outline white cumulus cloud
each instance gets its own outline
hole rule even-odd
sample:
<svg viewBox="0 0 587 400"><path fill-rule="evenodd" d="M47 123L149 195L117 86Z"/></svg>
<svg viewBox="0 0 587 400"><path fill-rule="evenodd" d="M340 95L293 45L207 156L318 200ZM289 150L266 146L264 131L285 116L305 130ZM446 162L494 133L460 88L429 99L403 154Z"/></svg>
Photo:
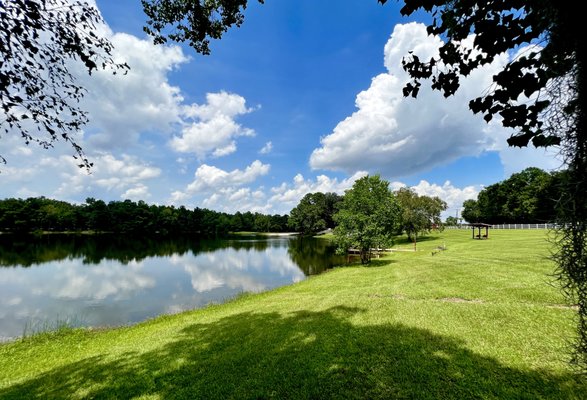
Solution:
<svg viewBox="0 0 587 400"><path fill-rule="evenodd" d="M210 166L205 164L201 165L196 171L194 175L195 177L194 181L187 186L187 192L193 194L201 192L208 192L230 187L238 187L248 183L254 182L259 177L265 175L269 172L270 165L261 163L258 159L253 162L243 170L236 169L229 172L225 171L214 166Z"/></svg>
<svg viewBox="0 0 587 400"><path fill-rule="evenodd" d="M281 213L287 213L298 204L301 199L308 193L321 192L326 193L331 192L343 194L345 190L350 189L356 180L366 175L366 172L360 171L347 178L339 181L337 178L331 178L325 175L318 175L315 180L309 179L305 179L301 174L297 174L293 179L292 184L283 183L279 186L271 188L272 195L269 199L269 207Z"/></svg>
<svg viewBox="0 0 587 400"><path fill-rule="evenodd" d="M186 186L184 190L177 190L172 192L168 202L172 204L180 204L191 203L193 199L208 196L202 201L202 205L207 208L225 211L251 210L260 211L265 208L259 204L259 199L265 197L260 190L254 190L243 186L254 183L259 178L269 173L270 164L263 164L260 160L255 160L243 170L237 169L226 171L218 167L205 164L198 167L194 174L194 180Z"/></svg>
<svg viewBox="0 0 587 400"><path fill-rule="evenodd" d="M149 188L145 185L140 183L135 186L130 188L120 196L123 199L129 199L134 201L145 200L151 196L149 192Z"/></svg>
<svg viewBox="0 0 587 400"><path fill-rule="evenodd" d="M200 160L211 154L216 158L236 152L237 148L235 139L242 136L255 136L254 130L242 126L235 121L236 117L252 112L253 108L247 108L245 99L240 95L224 92L218 93L208 93L206 97L207 102L203 105L195 104L185 109L185 116L192 119L191 123L185 125L180 135L172 138L169 143L173 150L183 153L194 153Z"/></svg>
<svg viewBox="0 0 587 400"><path fill-rule="evenodd" d="M115 75L109 70L104 71L100 70L89 76L85 70L76 65L76 74L81 85L88 90L81 106L91 114L87 140L91 147L96 149L109 150L125 145L135 144L143 133L150 132L171 134L173 128L183 120L184 100L179 87L171 85L168 81L168 73L189 60L178 46L154 46L151 41L141 39L125 33L110 33L108 37L114 46L113 55L116 62L127 62L131 69L125 74L119 73Z"/></svg>
<svg viewBox="0 0 587 400"><path fill-rule="evenodd" d="M478 186L468 186L461 188L456 187L449 181L444 182L444 184L440 185L422 180L418 184L412 187L417 194L433 197L438 197L447 203L447 210L441 214L443 218L445 218L450 215L455 215L462 206L463 202L470 199L476 199L478 194L482 187Z"/></svg>
<svg viewBox="0 0 587 400"><path fill-rule="evenodd" d="M422 59L426 60L438 54L438 49L442 42L438 37L428 35L422 23L397 24L384 50L384 62L387 72L374 77L369 88L357 95L356 102L357 111L339 123L330 134L321 139L321 147L314 150L310 158L310 166L315 169L341 170L350 173L359 170L379 172L388 177L400 177L431 169L464 156L476 156L485 151L496 151L505 152L505 140L512 132L501 127L498 122L488 124L478 115L474 115L468 108L468 101L482 94L491 84L493 74L500 70L508 61L508 55L497 56L494 62L475 71L461 81L461 89L453 96L445 99L440 92L431 90L427 81L423 83L417 99L403 97L402 88L410 79L401 66L402 57L412 50ZM543 151L532 149L517 151L510 148L507 152L516 153L528 163L520 167L520 162L513 169L527 166L552 167L551 159L544 156ZM512 158L500 157L507 171Z"/></svg>
<svg viewBox="0 0 587 400"><path fill-rule="evenodd" d="M148 183L158 178L161 173L160 169L145 162L134 156L123 154L119 156L108 153L95 154L92 158L94 165L90 174L84 169L79 168L75 159L68 155L50 156L45 152L35 149L40 155L27 161L27 166L7 169L2 171L0 182L4 184L8 193L15 192L21 196L35 196L39 194L53 198L69 201L79 201L85 197L114 198L118 197L124 199L128 198L135 200L150 198Z"/></svg>

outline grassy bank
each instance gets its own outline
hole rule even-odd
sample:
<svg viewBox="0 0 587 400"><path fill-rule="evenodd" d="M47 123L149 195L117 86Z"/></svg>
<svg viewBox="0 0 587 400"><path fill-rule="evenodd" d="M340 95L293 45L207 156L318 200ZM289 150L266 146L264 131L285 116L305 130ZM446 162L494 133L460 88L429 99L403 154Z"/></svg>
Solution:
<svg viewBox="0 0 587 400"><path fill-rule="evenodd" d="M439 233L419 242L417 253L399 252L373 262L371 266L339 268L294 285L258 295L243 296L230 303L178 315L163 317L131 327L101 331L77 330L45 334L0 346L0 398L219 398L374 398L455 399L478 398L505 399L585 399L587 385L574 376L567 364L568 342L572 339L574 311L550 283L554 265L547 260L548 248L544 231L490 231L490 240L472 240L468 231L453 231ZM448 249L431 256L433 249L444 244Z"/></svg>

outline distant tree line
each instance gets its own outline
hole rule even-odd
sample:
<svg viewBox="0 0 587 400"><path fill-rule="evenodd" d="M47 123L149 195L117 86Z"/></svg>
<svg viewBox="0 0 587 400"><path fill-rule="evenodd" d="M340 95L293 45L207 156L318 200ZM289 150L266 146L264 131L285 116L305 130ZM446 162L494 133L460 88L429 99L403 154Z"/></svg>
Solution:
<svg viewBox="0 0 587 400"><path fill-rule="evenodd" d="M270 215L248 212L231 214L199 208L189 209L183 206L179 207L163 205L149 205L143 201L135 202L130 200L106 202L89 197L85 203L79 205L41 197L23 199L9 198L0 201L0 231L17 232L54 231L58 232L75 231L88 231L122 233L165 234L198 233L206 236L223 235L229 232L240 231L263 232L283 232L288 230L288 215Z"/></svg>
<svg viewBox="0 0 587 400"><path fill-rule="evenodd" d="M486 187L479 194L477 200L466 200L463 204L462 217L468 222L482 222L492 224L515 223L543 223L555 221L557 216L557 204L561 197L563 184L567 175L566 171L546 172L538 168L530 167L518 173L513 174L510 178Z"/></svg>
<svg viewBox="0 0 587 400"><path fill-rule="evenodd" d="M84 204L71 204L67 202L40 197L33 197L25 199L11 198L0 200L0 232L28 233L33 232L75 232L86 231L115 233L166 234L196 233L206 236L215 236L224 235L230 232L280 232L293 231L310 235L328 229L334 229L342 219L336 219L335 215L340 212L345 198L355 192L349 191L343 196L333 193L310 193L303 197L298 205L291 211L290 215L270 215L248 212L238 212L231 214L200 208L188 209L184 206L150 205L143 201L134 202L130 200L106 202L92 198L87 198ZM394 224L388 226L389 234L398 235L404 232L415 241L417 236L441 225L439 215L446 207L446 203L435 197L419 196L411 189L404 188L396 192L385 191L398 206L399 214L393 213ZM372 199L374 206L378 203L385 203L388 199L380 197ZM387 187L390 183L382 180L375 182L382 187ZM349 216L362 218L356 210L350 212ZM367 203L367 198L360 197L361 201ZM375 212L364 212L363 214L372 214Z"/></svg>

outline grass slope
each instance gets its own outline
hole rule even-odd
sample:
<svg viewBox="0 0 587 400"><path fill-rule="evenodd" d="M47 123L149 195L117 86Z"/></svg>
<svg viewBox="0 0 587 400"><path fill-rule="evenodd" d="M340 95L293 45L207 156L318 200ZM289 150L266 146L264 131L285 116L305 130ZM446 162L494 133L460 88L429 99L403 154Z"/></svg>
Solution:
<svg viewBox="0 0 587 400"><path fill-rule="evenodd" d="M0 398L130 398L153 399L193 398L218 399L240 398L443 399L586 399L587 387L567 366L568 344L573 337L575 311L565 303L558 290L550 284L554 267L549 260L545 231L494 231L486 241L472 240L468 231L450 230L420 241L417 253L395 253L366 267L358 266L339 268L288 287L257 295L246 295L226 304L182 314L162 317L131 327L101 331L77 330L44 334L0 346ZM448 249L433 256L430 251L444 243Z"/></svg>

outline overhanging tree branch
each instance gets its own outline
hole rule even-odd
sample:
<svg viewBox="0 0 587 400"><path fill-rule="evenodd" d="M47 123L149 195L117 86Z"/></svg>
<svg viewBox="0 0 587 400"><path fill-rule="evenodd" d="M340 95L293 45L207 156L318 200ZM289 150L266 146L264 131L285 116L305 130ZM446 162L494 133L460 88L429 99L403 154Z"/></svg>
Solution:
<svg viewBox="0 0 587 400"><path fill-rule="evenodd" d="M80 167L90 168L92 164L74 135L88 122L88 113L78 106L87 90L80 85L70 70L73 62L81 62L90 74L97 69L109 69L115 74L120 71L125 73L129 68L126 63L116 63L112 58L113 47L109 40L96 34L97 27L104 22L97 9L82 1L54 0L13 0L0 2L0 126L4 135L19 133L26 144L35 143L44 148L50 148L58 140L69 142L73 148ZM6 159L0 155L0 161L6 163Z"/></svg>

